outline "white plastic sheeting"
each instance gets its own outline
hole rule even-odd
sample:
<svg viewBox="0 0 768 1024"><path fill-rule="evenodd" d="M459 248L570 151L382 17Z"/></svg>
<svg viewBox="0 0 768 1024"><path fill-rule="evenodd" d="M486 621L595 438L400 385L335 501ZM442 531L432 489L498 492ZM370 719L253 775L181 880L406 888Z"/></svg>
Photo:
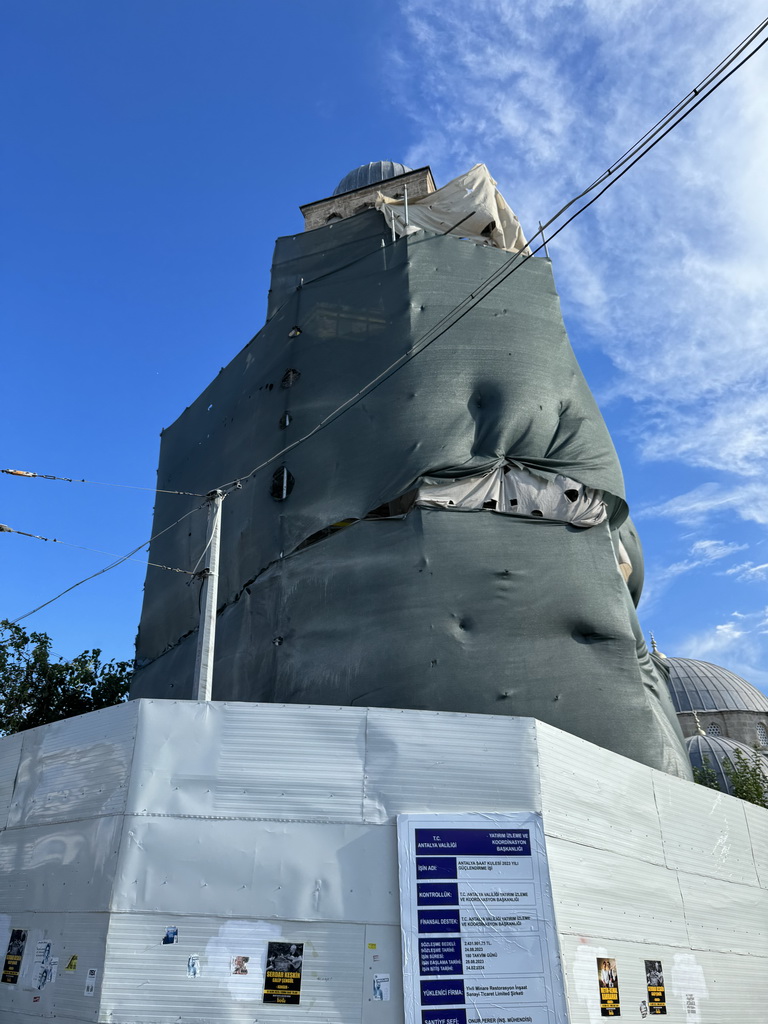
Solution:
<svg viewBox="0 0 768 1024"><path fill-rule="evenodd" d="M570 1024L599 1024L596 957L616 958L623 1017L637 1019L645 991L644 960L663 962L669 1024L764 1024L768 992L768 812L646 767L531 719L404 710L158 701L140 701L0 740L0 760L15 777L0 779L15 809L13 823L0 832L0 947L16 928L30 933L19 985L0 984L0 1020L5 1024L44 1019L121 1024L253 1023L402 1024L395 817L400 813L542 812L558 936L563 960ZM304 942L301 1003L293 1006L261 1004L261 989L267 942ZM35 990L29 960L40 942L50 942L60 965L56 982ZM373 974L390 977L390 1001L374 999ZM249 956L247 977L230 973L234 956ZM97 970L94 994L85 996L86 971ZM72 955L78 956L77 971L64 970ZM197 958L198 974L188 974L189 958ZM175 942L164 943L168 928L177 930Z"/></svg>
<svg viewBox="0 0 768 1024"><path fill-rule="evenodd" d="M456 178L440 189L414 201L394 199L379 193L375 204L399 237L424 229L437 234L453 234L515 253L530 254L520 223L496 187L496 182L484 164L477 164L468 172Z"/></svg>
<svg viewBox="0 0 768 1024"><path fill-rule="evenodd" d="M568 523L585 528L597 525L607 519L607 509L602 492L586 487L578 482L562 475L546 478L533 473L517 463L507 462L486 473L448 481L429 477L417 491L416 504L420 506L471 510L484 509L510 515L519 515Z"/></svg>

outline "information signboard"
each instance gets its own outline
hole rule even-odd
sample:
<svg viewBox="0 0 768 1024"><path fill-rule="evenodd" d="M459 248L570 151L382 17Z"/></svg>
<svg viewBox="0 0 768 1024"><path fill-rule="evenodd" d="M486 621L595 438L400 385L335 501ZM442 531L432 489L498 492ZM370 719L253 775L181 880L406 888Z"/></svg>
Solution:
<svg viewBox="0 0 768 1024"><path fill-rule="evenodd" d="M541 815L529 812L499 814L406 814L398 816L398 841L406 1024L568 1024Z"/></svg>

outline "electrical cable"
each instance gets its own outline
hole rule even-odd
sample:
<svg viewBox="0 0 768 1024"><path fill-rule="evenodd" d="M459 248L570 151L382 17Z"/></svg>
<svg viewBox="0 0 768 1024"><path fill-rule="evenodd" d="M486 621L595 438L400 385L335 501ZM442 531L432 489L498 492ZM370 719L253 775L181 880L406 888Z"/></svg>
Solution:
<svg viewBox="0 0 768 1024"><path fill-rule="evenodd" d="M656 134L672 120L725 70L768 26L768 17L747 36L700 82L681 100L672 108L588 187L570 200L544 224L542 230L555 221L576 202L585 196L605 180L611 174L629 160L631 156L645 147Z"/></svg>
<svg viewBox="0 0 768 1024"><path fill-rule="evenodd" d="M0 533L10 533L23 536L30 538L71 547L96 553L115 556L113 552L109 552L63 541L56 538L50 538L15 529L4 524L0 524ZM130 558L129 560L137 561L141 564L159 568L174 572L187 574L191 576L197 576L196 572L178 568L172 567L158 563Z"/></svg>
<svg viewBox="0 0 768 1024"><path fill-rule="evenodd" d="M449 330L505 280L522 266L596 201L705 100L763 47L768 41L767 37L724 76L713 83L714 71L704 80L710 88L704 93L698 86L686 99L690 101L697 95L696 101L678 104L673 110L680 109L671 123L667 115L642 137L649 141L641 147L636 146L627 152L633 154L631 159L624 156L593 184L547 221L545 227L561 216L564 211L595 188L617 166L626 164L620 172L609 179L602 189L546 238L542 235L542 243L519 259L521 253L516 253L500 267L479 284L476 289L450 310L431 328L415 342L409 352L403 354L357 392L325 417L309 431L262 462L245 475L217 487L224 492L240 486L261 470L308 440L358 403ZM749 43L768 27L767 18L732 53L741 54ZM730 66L730 53L715 70ZM656 130L663 122L666 126L662 133Z"/></svg>
<svg viewBox="0 0 768 1024"><path fill-rule="evenodd" d="M160 493L186 496L205 497L206 495L200 493L138 486L118 483L93 481L84 479L62 477L49 474L44 474L21 470L7 469L0 469L0 473L19 477L32 478L37 478L56 481L118 487Z"/></svg>
<svg viewBox="0 0 768 1024"><path fill-rule="evenodd" d="M156 539L175 527L186 518L206 506L207 502L190 510L170 525L152 536L148 541L142 543L114 562L70 586L54 597L21 616L11 621L15 624L32 615L51 604L79 586L107 572L128 560L136 553Z"/></svg>
<svg viewBox="0 0 768 1024"><path fill-rule="evenodd" d="M724 75L720 75L768 26L768 17L759 25L690 92L587 188L568 202L539 229L543 242L525 254L515 253L419 338L412 347L352 396L325 417L307 433L259 464L246 475L221 485L216 489L226 492L239 488L264 468L308 440L353 407L453 327L497 287L522 266L596 201L704 101L760 50L768 40L764 40ZM134 554L177 525L184 519L206 506L206 502L190 511L118 560L73 585L43 604L13 621L17 623L47 606L77 587L131 559ZM543 230L604 182L608 183L545 239ZM97 483L3 468L2 473L70 482ZM138 487L137 489L188 496L205 497L198 493ZM345 268L336 269L313 280L320 280ZM346 266L373 255L369 253ZM121 484L104 484L108 486L133 487ZM38 539L49 540L32 534L23 534ZM18 532L6 527L1 532ZM186 570L170 569L194 575Z"/></svg>
<svg viewBox="0 0 768 1024"><path fill-rule="evenodd" d="M528 245L540 234L544 237L544 230L552 224L577 202L586 196L606 180L619 168L629 162L629 166L610 181L617 180L642 157L646 154L694 109L723 83L764 45L766 41L760 44L726 75L716 82L709 91L701 95L715 80L768 26L767 17L750 33L684 97L661 118L608 168L585 189L571 199L549 218L529 240ZM36 478L65 482L89 484L103 486L111 486L184 496L206 497L203 493L145 487L118 483L94 481L78 478L67 478L49 474L42 474L28 471L8 469L0 469L0 473L21 477ZM307 281L302 280L299 288L316 283L378 253L380 250L374 250L343 265ZM246 480L266 465L285 454L297 445L310 437L325 424L325 420L305 436L305 437L285 448L240 479ZM550 241L577 216L592 204L593 200L584 206L546 239L535 251L526 255L526 259L540 251L546 242ZM435 330L443 320L452 316L466 300L459 304L446 314L431 330ZM291 299L286 299L267 321L268 324ZM449 234L472 214L470 214L442 234ZM597 197L607 192L607 187L599 192ZM510 275L502 274L498 283ZM522 263L509 272L510 274L520 267ZM487 281L500 272L498 269ZM473 308L478 302L474 302L469 308ZM683 112L691 104L690 110ZM484 295L490 294L490 288ZM364 393L357 393L363 398ZM375 378L372 384L379 380ZM228 484L222 486L227 487L232 486ZM362 391L367 394L365 387ZM429 241L425 239L418 241Z"/></svg>

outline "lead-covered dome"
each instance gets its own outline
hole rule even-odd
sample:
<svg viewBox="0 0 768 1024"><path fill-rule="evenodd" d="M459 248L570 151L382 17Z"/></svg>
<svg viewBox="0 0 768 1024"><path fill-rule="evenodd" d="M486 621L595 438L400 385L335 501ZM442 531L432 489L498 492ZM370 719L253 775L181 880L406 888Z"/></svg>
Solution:
<svg viewBox="0 0 768 1024"><path fill-rule="evenodd" d="M709 735L693 735L685 741L691 763L694 768L709 767L716 773L719 789L733 795L729 779L725 769L725 765L736 767L736 752L739 751L747 761L752 762L756 752L746 744L737 740ZM758 757L764 773L768 776L768 756L759 752Z"/></svg>
<svg viewBox="0 0 768 1024"><path fill-rule="evenodd" d="M675 709L678 713L710 711L744 711L768 713L768 698L744 679L725 668L703 661L672 657L664 659L664 664L669 670L669 689Z"/></svg>
<svg viewBox="0 0 768 1024"><path fill-rule="evenodd" d="M400 163L389 161L378 161L361 165L344 176L334 190L333 195L335 196L410 172L413 169Z"/></svg>

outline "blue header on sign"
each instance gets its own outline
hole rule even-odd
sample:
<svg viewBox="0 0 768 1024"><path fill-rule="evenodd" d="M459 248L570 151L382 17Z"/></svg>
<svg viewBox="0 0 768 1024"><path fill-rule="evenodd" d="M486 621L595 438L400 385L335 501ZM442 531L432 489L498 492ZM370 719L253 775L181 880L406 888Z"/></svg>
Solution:
<svg viewBox="0 0 768 1024"><path fill-rule="evenodd" d="M416 854L488 855L506 857L530 856L530 834L528 829L445 829L439 830L415 829Z"/></svg>
<svg viewBox="0 0 768 1024"><path fill-rule="evenodd" d="M421 976L436 975L461 975L463 971L461 944L460 938L431 937L427 938L419 938L419 956L420 972Z"/></svg>
<svg viewBox="0 0 768 1024"><path fill-rule="evenodd" d="M457 879L457 863L455 857L416 857L417 878L422 879Z"/></svg>
<svg viewBox="0 0 768 1024"><path fill-rule="evenodd" d="M422 1011L422 1024L467 1024L466 1009L451 1009L449 1010L428 1010Z"/></svg>
<svg viewBox="0 0 768 1024"><path fill-rule="evenodd" d="M422 1006L463 1004L465 1000L464 979L440 980L424 980L420 981L421 993L421 1002Z"/></svg>
<svg viewBox="0 0 768 1024"><path fill-rule="evenodd" d="M417 906L456 906L458 902L458 884L454 882L434 882L430 883L420 882L417 886Z"/></svg>
<svg viewBox="0 0 768 1024"><path fill-rule="evenodd" d="M456 933L460 931L460 916L458 910L418 910L418 933Z"/></svg>

